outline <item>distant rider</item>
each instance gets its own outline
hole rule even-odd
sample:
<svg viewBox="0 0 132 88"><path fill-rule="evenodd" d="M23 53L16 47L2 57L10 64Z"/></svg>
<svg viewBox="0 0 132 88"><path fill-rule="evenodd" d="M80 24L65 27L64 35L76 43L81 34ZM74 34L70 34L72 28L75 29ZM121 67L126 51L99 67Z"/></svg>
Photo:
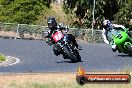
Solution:
<svg viewBox="0 0 132 88"><path fill-rule="evenodd" d="M113 24L108 20L104 20L103 23L103 27L102 36L104 40L104 41L106 44L110 44L109 40L108 39L108 35L107 37L108 32L111 27L115 29L124 29L125 27L123 25ZM112 45L112 50L114 53L117 49L116 44L114 42Z"/></svg>
<svg viewBox="0 0 132 88"><path fill-rule="evenodd" d="M47 38L49 39L45 41L50 45L54 44L53 46L53 50L55 55L57 56L62 52L58 52L58 50L56 50L56 47L54 43L54 42L51 37L53 33L54 34L57 30L61 30L61 31L65 30L66 33L68 31L68 27L61 26L63 25L61 24L62 25L58 24L57 23L54 17L49 17L47 20L48 27L49 29L48 28L46 35L47 33L46 38ZM66 34L76 47L78 50L78 45L76 41L74 36L71 34Z"/></svg>

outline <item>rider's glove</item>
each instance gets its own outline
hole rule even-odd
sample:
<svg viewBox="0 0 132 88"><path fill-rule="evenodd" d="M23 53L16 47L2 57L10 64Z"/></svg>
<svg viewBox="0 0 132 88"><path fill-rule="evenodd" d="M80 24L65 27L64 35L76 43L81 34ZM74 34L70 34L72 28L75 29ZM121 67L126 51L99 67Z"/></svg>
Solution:
<svg viewBox="0 0 132 88"><path fill-rule="evenodd" d="M65 32L67 33L69 31L69 27L67 26L65 26Z"/></svg>
<svg viewBox="0 0 132 88"><path fill-rule="evenodd" d="M47 44L51 46L52 44L52 42L50 42Z"/></svg>
<svg viewBox="0 0 132 88"><path fill-rule="evenodd" d="M47 44L51 46L52 44L52 42L50 38L46 38L46 41L45 39L46 43L49 43Z"/></svg>

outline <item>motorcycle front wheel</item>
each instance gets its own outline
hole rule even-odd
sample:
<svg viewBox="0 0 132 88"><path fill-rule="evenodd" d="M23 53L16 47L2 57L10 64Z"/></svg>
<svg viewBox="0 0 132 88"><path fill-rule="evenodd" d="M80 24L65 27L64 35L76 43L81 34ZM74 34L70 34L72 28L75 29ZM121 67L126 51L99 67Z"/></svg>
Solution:
<svg viewBox="0 0 132 88"><path fill-rule="evenodd" d="M63 48L66 54L69 58L69 60L70 58L72 62L77 62L77 59L76 58L72 53L68 46L64 46Z"/></svg>
<svg viewBox="0 0 132 88"><path fill-rule="evenodd" d="M74 53L76 57L78 62L81 62L81 56L79 54L78 50L75 50Z"/></svg>
<svg viewBox="0 0 132 88"><path fill-rule="evenodd" d="M131 56L132 54L132 46L128 44L126 44L126 48L129 50L130 54Z"/></svg>

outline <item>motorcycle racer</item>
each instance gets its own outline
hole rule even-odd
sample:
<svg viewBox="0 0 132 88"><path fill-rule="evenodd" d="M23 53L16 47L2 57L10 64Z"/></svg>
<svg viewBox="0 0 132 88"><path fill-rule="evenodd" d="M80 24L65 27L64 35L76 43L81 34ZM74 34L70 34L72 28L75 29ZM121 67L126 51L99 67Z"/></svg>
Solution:
<svg viewBox="0 0 132 88"><path fill-rule="evenodd" d="M52 35L53 34L58 30L62 31L65 30L65 32L68 32L68 27L66 27L61 24L57 24L57 23L54 17L49 17L47 20L48 27L49 29L45 32L46 36L45 38L47 38L46 43L48 43L50 45L54 44L53 45L53 50L55 55L58 56L60 54L62 53L58 51L56 46L55 45L55 44L51 37ZM78 50L78 45L76 41L74 36L71 34L65 34L68 36L69 40L73 42L73 43L76 47Z"/></svg>
<svg viewBox="0 0 132 88"><path fill-rule="evenodd" d="M110 44L111 43L108 39L108 35L107 37L108 32L111 27L118 30L120 29L124 29L125 27L122 25L114 24L110 23L112 22L108 20L104 20L102 25L103 27L102 35L103 39L106 44ZM112 51L115 52L117 49L116 44L114 43L110 46L112 47Z"/></svg>

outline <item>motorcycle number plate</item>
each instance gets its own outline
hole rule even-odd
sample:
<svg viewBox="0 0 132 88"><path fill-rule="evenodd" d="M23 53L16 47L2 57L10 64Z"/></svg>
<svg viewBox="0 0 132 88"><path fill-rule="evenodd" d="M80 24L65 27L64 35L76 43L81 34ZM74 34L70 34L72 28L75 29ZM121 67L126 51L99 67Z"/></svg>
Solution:
<svg viewBox="0 0 132 88"><path fill-rule="evenodd" d="M61 31L59 31L55 32L52 36L53 40L56 42L58 42L61 38L65 37L64 36Z"/></svg>

